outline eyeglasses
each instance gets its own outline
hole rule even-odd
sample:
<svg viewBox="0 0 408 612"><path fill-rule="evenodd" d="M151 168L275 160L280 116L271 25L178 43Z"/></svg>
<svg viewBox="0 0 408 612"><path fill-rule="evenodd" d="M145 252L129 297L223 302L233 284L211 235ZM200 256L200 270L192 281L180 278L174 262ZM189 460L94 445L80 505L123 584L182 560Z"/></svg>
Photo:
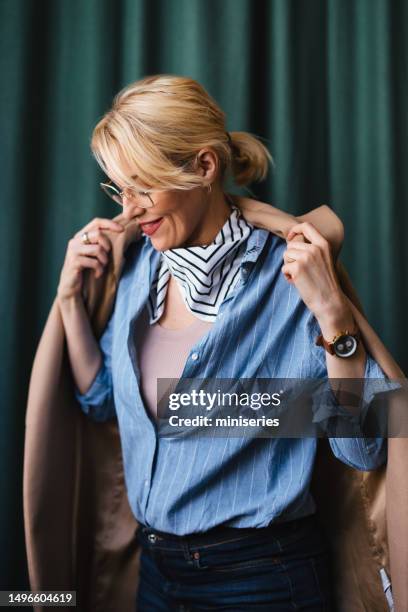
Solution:
<svg viewBox="0 0 408 612"><path fill-rule="evenodd" d="M138 199L137 205L143 208L149 208L155 205L150 195L147 191L137 191L132 187L126 187L123 191L119 191L114 185L111 180L106 183L100 183L101 189L113 200L120 205L123 205L123 197L129 200L135 201Z"/></svg>

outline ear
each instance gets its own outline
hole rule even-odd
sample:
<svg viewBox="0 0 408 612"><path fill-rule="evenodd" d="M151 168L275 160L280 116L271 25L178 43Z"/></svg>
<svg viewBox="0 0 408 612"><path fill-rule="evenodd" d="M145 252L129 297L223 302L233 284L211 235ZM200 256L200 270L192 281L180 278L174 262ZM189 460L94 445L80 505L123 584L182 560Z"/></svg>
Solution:
<svg viewBox="0 0 408 612"><path fill-rule="evenodd" d="M218 172L219 166L219 162L218 157L212 149L208 148L202 148L197 155L196 161L199 174L205 178L207 182L212 182L216 179Z"/></svg>

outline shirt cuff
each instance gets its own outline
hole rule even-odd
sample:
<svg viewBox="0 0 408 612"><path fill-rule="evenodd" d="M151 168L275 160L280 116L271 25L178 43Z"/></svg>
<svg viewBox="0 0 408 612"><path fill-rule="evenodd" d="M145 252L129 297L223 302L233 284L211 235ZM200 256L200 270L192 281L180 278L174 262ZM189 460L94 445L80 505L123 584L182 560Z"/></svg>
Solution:
<svg viewBox="0 0 408 612"><path fill-rule="evenodd" d="M75 385L75 396L85 413L88 414L91 407L95 407L102 406L110 394L111 392L111 386L110 373L103 363L87 392L83 394L79 392L78 388Z"/></svg>
<svg viewBox="0 0 408 612"><path fill-rule="evenodd" d="M378 364L370 355L366 354L364 378L361 392L357 394L357 389L353 394L353 379L350 379L349 393L341 392L342 396L338 398L332 387L328 378L321 381L319 387L313 396L312 406L313 418L312 422L317 424L325 430L328 435L347 435L354 436L363 435L362 425L372 401L380 393L388 392L402 388L401 384L386 377ZM344 379L346 390L347 388L346 379ZM348 404L351 408L345 408Z"/></svg>
<svg viewBox="0 0 408 612"><path fill-rule="evenodd" d="M376 395L380 393L388 392L400 389L404 386L398 382L390 379L385 374L376 361L367 353L366 360L366 364L364 378L365 378L364 385L363 399L365 405L369 405Z"/></svg>

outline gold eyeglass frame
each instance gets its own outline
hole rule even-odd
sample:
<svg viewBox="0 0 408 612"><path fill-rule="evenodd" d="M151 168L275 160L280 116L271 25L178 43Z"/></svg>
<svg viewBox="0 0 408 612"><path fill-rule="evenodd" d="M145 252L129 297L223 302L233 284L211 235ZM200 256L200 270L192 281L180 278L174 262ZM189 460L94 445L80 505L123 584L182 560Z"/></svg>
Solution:
<svg viewBox="0 0 408 612"><path fill-rule="evenodd" d="M130 190L131 196L125 196L129 199L133 199L137 197L136 193L132 193L133 187L128 187L121 191L116 188L111 180L107 182L101 182L100 186L106 195L115 201L119 205L123 206L123 196L126 195L126 191ZM150 201L149 205L143 204L137 204L142 208L150 208L155 205L148 191L141 191L137 193L140 195L147 196Z"/></svg>

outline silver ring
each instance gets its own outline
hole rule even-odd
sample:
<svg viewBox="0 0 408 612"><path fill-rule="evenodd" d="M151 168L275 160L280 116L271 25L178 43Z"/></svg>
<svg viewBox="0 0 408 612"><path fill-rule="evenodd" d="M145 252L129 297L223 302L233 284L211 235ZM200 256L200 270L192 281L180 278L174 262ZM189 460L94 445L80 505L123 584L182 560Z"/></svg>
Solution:
<svg viewBox="0 0 408 612"><path fill-rule="evenodd" d="M81 237L83 243L86 244L91 244L91 242L89 238L88 232L84 232Z"/></svg>

